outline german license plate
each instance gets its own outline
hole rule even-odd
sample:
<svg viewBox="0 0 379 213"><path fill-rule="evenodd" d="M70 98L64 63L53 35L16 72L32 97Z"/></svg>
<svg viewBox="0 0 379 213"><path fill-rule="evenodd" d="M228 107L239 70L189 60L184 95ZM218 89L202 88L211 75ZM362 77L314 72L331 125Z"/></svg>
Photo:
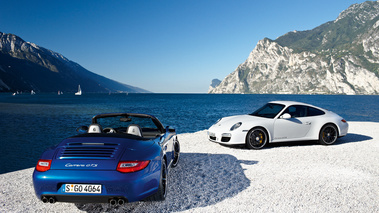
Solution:
<svg viewBox="0 0 379 213"><path fill-rule="evenodd" d="M63 191L63 192L68 193L82 193L97 194L101 194L101 189L102 189L101 185L93 184L64 184Z"/></svg>

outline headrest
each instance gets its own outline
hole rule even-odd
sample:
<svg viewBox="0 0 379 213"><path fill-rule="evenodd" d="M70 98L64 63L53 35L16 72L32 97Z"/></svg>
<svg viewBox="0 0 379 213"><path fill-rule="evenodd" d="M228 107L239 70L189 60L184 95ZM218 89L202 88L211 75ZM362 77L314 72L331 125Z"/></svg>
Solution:
<svg viewBox="0 0 379 213"><path fill-rule="evenodd" d="M130 134L142 137L142 131L139 125L135 124L132 124L128 126L127 133Z"/></svg>
<svg viewBox="0 0 379 213"><path fill-rule="evenodd" d="M91 124L88 129L88 133L101 133L102 131L102 129L100 125L98 124Z"/></svg>

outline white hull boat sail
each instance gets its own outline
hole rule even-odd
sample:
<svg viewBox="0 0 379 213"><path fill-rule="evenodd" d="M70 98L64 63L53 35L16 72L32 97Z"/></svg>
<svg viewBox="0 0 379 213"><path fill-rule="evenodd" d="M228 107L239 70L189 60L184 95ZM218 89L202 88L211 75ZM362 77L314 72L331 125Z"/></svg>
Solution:
<svg viewBox="0 0 379 213"><path fill-rule="evenodd" d="M78 92L75 93L75 95L82 95L82 91L80 87L80 84L78 87Z"/></svg>

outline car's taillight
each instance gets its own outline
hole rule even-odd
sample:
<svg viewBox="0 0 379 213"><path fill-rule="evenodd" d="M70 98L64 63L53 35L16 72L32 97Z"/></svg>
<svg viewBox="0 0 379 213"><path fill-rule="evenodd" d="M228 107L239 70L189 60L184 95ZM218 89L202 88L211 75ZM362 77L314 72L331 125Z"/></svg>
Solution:
<svg viewBox="0 0 379 213"><path fill-rule="evenodd" d="M150 161L121 161L118 163L117 170L117 171L125 173L127 173L139 171L147 167Z"/></svg>
<svg viewBox="0 0 379 213"><path fill-rule="evenodd" d="M348 122L344 119L340 120L344 123Z"/></svg>
<svg viewBox="0 0 379 213"><path fill-rule="evenodd" d="M51 161L53 160L39 160L37 163L36 170L42 172L48 171L49 170L51 166Z"/></svg>

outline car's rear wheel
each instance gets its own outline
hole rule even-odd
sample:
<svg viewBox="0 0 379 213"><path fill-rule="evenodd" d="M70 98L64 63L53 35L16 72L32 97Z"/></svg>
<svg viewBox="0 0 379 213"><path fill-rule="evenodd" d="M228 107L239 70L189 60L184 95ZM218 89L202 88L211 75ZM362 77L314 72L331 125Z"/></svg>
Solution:
<svg viewBox="0 0 379 213"><path fill-rule="evenodd" d="M337 140L338 136L338 131L335 125L330 124L326 124L328 125L323 126L320 131L319 136L319 143L323 145L330 145L334 143Z"/></svg>
<svg viewBox="0 0 379 213"><path fill-rule="evenodd" d="M161 201L165 200L167 194L168 180L168 172L165 160L163 158L161 168L161 175L158 189L157 193L146 199L149 201Z"/></svg>
<svg viewBox="0 0 379 213"><path fill-rule="evenodd" d="M246 140L246 144L247 148L252 149L259 149L263 148L266 144L268 140L268 136L266 131L262 128L258 127L252 129L247 133Z"/></svg>
<svg viewBox="0 0 379 213"><path fill-rule="evenodd" d="M180 144L178 140L176 140L174 144L174 156L173 161L171 165L171 167L176 167L178 165L180 154Z"/></svg>

